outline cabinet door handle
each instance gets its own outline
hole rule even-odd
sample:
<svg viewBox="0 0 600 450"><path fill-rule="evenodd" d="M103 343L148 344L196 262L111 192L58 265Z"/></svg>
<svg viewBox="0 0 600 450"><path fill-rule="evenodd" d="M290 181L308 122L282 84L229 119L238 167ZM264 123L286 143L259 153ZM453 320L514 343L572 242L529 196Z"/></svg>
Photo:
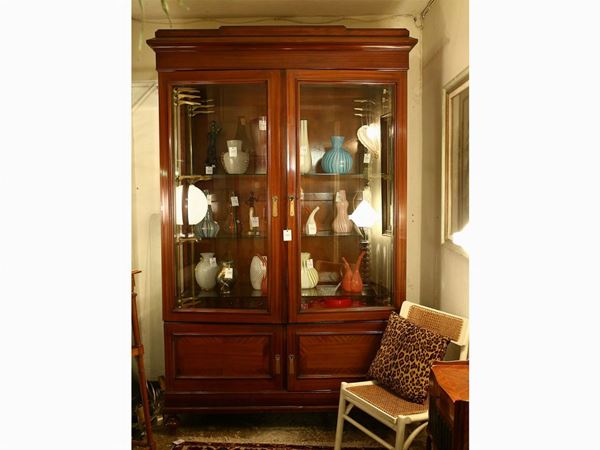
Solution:
<svg viewBox="0 0 600 450"><path fill-rule="evenodd" d="M281 358L279 354L276 354L275 357L275 374L278 375L281 373Z"/></svg>
<svg viewBox="0 0 600 450"><path fill-rule="evenodd" d="M290 375L294 375L295 373L295 355L291 354L289 355L288 356L288 372Z"/></svg>
<svg viewBox="0 0 600 450"><path fill-rule="evenodd" d="M290 197L289 195L289 209L290 207L289 213L290 217L293 217L295 214L295 198L292 194Z"/></svg>
<svg viewBox="0 0 600 450"><path fill-rule="evenodd" d="M278 196L272 196L272 217L278 217Z"/></svg>

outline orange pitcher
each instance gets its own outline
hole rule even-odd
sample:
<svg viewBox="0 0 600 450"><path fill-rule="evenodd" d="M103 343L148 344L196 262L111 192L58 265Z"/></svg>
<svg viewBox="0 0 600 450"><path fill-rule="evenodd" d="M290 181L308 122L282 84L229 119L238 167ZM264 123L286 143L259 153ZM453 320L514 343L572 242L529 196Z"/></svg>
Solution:
<svg viewBox="0 0 600 450"><path fill-rule="evenodd" d="M353 270L350 265L344 257L341 258L343 262L344 266L344 271L342 281L342 289L345 291L358 293L362 292L363 284L359 271L360 265L365 252L363 250L359 256Z"/></svg>

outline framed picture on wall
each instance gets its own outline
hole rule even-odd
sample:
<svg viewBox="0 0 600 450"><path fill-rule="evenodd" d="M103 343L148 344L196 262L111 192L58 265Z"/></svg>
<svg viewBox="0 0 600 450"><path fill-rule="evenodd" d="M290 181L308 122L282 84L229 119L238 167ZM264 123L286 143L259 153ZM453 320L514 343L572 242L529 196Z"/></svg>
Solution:
<svg viewBox="0 0 600 450"><path fill-rule="evenodd" d="M442 173L443 177L442 210L443 218L442 243L448 241L461 246L461 237L469 221L469 89L468 68L448 83L443 90L444 104L444 116L443 153L442 158L443 168Z"/></svg>

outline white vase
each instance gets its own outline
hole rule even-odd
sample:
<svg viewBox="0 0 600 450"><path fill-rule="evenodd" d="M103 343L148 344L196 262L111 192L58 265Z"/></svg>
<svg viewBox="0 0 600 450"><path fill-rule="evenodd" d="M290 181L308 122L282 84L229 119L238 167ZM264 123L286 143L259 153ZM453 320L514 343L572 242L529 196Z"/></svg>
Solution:
<svg viewBox="0 0 600 450"><path fill-rule="evenodd" d="M244 174L248 168L249 162L249 154L245 151L243 151L241 140L227 140L228 151L221 155L221 161L225 170L229 174ZM235 149L234 152L228 149Z"/></svg>
<svg viewBox="0 0 600 450"><path fill-rule="evenodd" d="M316 222L314 218L316 213L319 211L320 207L318 206L313 209L313 210L310 214L305 226L305 233L308 235L316 235L317 233L317 229Z"/></svg>
<svg viewBox="0 0 600 450"><path fill-rule="evenodd" d="M299 147L300 151L300 170L301 174L305 174L310 172L312 168L312 161L311 152L309 146L307 127L307 120L301 120L300 137Z"/></svg>
<svg viewBox="0 0 600 450"><path fill-rule="evenodd" d="M317 270L313 267L309 267L308 261L310 260L310 253L306 252L301 252L301 289L310 289L315 287L318 283L319 279L319 275Z"/></svg>
<svg viewBox="0 0 600 450"><path fill-rule="evenodd" d="M216 264L212 265L210 263L210 258L214 257L214 253L205 252L207 253L201 253L201 257L200 262L196 265L195 270L195 277L198 284L203 290L212 290L216 285L216 276L218 271L218 267Z"/></svg>
<svg viewBox="0 0 600 450"><path fill-rule="evenodd" d="M251 284L254 290L261 290L262 286L263 280L266 276L267 268L267 256L256 255L251 259L250 270L250 278Z"/></svg>

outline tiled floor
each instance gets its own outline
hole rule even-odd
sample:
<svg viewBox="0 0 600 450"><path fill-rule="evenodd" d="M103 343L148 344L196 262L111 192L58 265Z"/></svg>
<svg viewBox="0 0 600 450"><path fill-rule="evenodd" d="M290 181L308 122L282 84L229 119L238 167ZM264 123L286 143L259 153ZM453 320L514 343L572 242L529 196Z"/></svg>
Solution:
<svg viewBox="0 0 600 450"><path fill-rule="evenodd" d="M176 435L170 435L160 425L154 427L154 435L158 450L171 449L171 443L177 439L202 442L268 443L315 445L333 446L337 413L266 413L264 414L245 414L181 415L181 425L178 429ZM343 447L353 447L382 448L379 444L346 422L344 430ZM386 427L361 414L358 422L369 423L368 428L373 429L393 444L393 433ZM424 450L426 434L423 430L411 445L411 450ZM413 429L409 428L407 434Z"/></svg>

